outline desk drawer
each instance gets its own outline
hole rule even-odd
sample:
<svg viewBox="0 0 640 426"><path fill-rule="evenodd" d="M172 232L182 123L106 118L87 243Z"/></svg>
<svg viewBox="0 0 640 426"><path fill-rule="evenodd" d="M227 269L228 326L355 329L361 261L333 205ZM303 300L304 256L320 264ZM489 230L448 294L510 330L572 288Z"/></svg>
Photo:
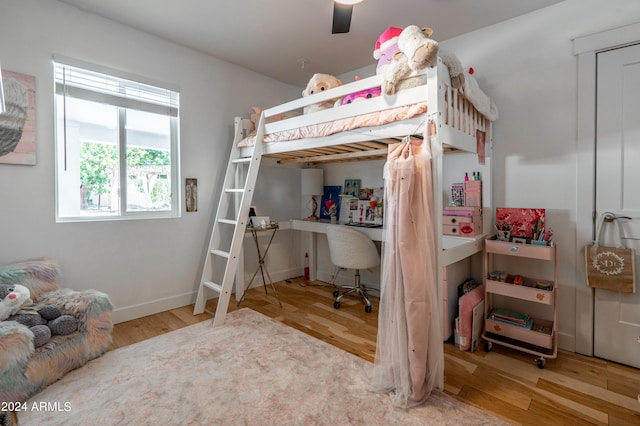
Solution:
<svg viewBox="0 0 640 426"><path fill-rule="evenodd" d="M481 234L481 227L480 223L476 223L465 221L461 221L456 224L443 224L443 235L451 235L467 237L473 237L477 236Z"/></svg>

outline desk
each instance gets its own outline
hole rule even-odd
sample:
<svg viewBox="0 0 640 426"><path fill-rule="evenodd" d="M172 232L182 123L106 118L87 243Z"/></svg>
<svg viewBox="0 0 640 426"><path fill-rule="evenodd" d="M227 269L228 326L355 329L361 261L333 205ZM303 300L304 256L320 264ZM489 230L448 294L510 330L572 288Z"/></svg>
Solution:
<svg viewBox="0 0 640 426"><path fill-rule="evenodd" d="M316 246L317 240L316 235L317 233L326 234L327 226L331 224L330 221L324 220L310 221L299 219L290 219L290 229L294 230L305 231L309 233L307 239L303 244L303 252L308 252L309 256L309 275L310 280L317 280L317 269ZM382 241L383 237L383 228L376 228L356 227L356 229L366 234L374 241Z"/></svg>
<svg viewBox="0 0 640 426"><path fill-rule="evenodd" d="M258 256L258 266L256 270L247 285L243 289L242 297L238 300L237 305L239 306L244 299L246 291L250 287L258 273L261 273L265 294L267 294L267 277L281 308L282 304L280 300L276 289L272 281L264 262L274 237L279 227L278 223L272 223L270 226L261 227L247 226L247 229L251 234L254 240ZM267 232L272 231L267 245L263 253L260 248L258 237L258 233L263 232Z"/></svg>
<svg viewBox="0 0 640 426"><path fill-rule="evenodd" d="M481 280L484 274L481 269L482 265L481 259L472 259L473 256L483 251L486 234L474 238L451 236L442 236L442 252L437 261L442 269L442 278L440 282L440 289L443 301L443 336L445 341L452 335L453 322L457 313L457 286L471 276ZM293 218L290 222L290 230L306 231L302 252L308 251L309 255L309 273L311 281L317 279L316 234L326 234L326 229L330 221L309 221ZM374 241L383 241L383 228L375 228L357 227L358 230L366 234Z"/></svg>

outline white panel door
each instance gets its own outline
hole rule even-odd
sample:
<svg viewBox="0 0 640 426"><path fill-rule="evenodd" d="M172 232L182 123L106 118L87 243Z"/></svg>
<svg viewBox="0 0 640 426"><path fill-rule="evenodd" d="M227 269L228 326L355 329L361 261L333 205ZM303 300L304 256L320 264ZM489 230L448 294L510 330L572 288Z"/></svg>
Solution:
<svg viewBox="0 0 640 426"><path fill-rule="evenodd" d="M597 118L596 163L596 211L598 215L608 211L620 215L629 216L633 220L620 220L625 236L624 245L636 249L636 265L640 267L640 192L640 44L600 53L597 57ZM598 289L595 291L594 322L594 352L595 356L640 368L640 287L636 270L636 294L627 294ZM617 232L608 232L607 239L609 243L618 243Z"/></svg>

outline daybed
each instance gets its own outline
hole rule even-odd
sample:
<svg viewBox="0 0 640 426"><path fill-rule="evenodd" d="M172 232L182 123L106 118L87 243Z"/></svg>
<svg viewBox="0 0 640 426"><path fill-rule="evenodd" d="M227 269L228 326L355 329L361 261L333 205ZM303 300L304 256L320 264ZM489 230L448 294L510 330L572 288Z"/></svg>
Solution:
<svg viewBox="0 0 640 426"><path fill-rule="evenodd" d="M107 294L92 290L76 291L59 287L60 271L58 264L49 260L40 259L26 261L0 267L0 284L19 284L29 288L33 303L53 304L61 307L62 313L74 316L78 322L78 330L69 335L52 337L50 341L43 346L34 349L33 334L27 327L14 321L0 321L0 402L23 402L70 371L105 353L111 342L111 333L113 326L111 318L112 306Z"/></svg>

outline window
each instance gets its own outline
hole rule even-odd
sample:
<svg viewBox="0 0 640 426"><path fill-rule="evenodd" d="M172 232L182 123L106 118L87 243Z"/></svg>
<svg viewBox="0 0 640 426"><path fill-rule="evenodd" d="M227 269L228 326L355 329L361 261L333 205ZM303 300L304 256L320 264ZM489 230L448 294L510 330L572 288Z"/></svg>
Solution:
<svg viewBox="0 0 640 426"><path fill-rule="evenodd" d="M55 58L54 62L55 74L56 146L57 221L70 221L168 217L178 217L180 194L178 159L179 92L123 78L86 65L76 66L77 62Z"/></svg>

